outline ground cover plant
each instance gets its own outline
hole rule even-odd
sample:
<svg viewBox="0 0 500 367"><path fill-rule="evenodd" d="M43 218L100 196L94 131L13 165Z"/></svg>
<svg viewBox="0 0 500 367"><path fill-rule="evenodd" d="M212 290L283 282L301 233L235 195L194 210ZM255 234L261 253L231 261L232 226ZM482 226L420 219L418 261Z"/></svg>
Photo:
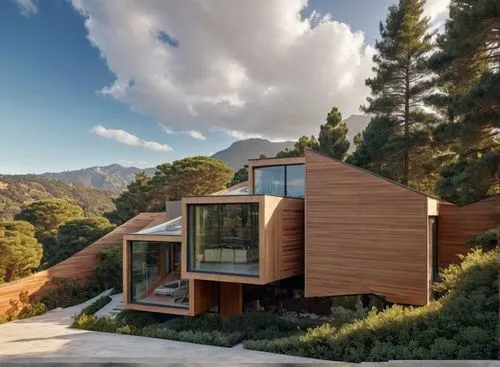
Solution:
<svg viewBox="0 0 500 367"><path fill-rule="evenodd" d="M406 307L395 305L381 312L371 311L366 318L347 323L338 328L326 323L318 327L309 329L304 335L294 335L282 338L258 340L248 340L244 342L245 348L264 351L331 360L354 362L369 361L382 361L396 359L497 359L499 351L498 346L498 266L495 260L497 249L485 251L479 248L464 256L460 263L451 265L442 272L440 282L435 285L436 300L424 307Z"/></svg>
<svg viewBox="0 0 500 367"><path fill-rule="evenodd" d="M285 320L276 315L256 312L246 313L223 321L218 314L204 314L194 317L182 317L174 318L166 322L161 322L161 315L150 313L126 310L117 315L116 319L105 317L97 317L87 310L83 310L81 314L76 318L73 327L82 329L144 336L226 347L231 347L245 340L256 340L281 337L297 333L305 333L306 327L311 324L304 325Z"/></svg>

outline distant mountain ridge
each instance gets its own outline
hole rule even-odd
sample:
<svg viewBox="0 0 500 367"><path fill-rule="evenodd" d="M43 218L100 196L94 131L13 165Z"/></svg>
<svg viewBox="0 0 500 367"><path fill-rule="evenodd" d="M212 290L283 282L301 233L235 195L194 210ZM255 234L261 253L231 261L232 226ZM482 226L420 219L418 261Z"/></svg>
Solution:
<svg viewBox="0 0 500 367"><path fill-rule="evenodd" d="M295 142L291 141L277 142L272 142L266 139L256 138L251 138L249 139L237 141L233 143L227 148L212 155L212 158L218 159L223 161L234 171L235 171L247 164L248 159L258 158L262 154L268 157L273 157L280 151L286 148L293 149Z"/></svg>
<svg viewBox="0 0 500 367"><path fill-rule="evenodd" d="M126 190L128 184L134 180L136 174L142 171L146 171L149 175L153 175L156 169L152 168L141 169L136 167L125 167L119 164L113 164L106 166L97 166L76 170L53 173L49 172L38 175L31 175L35 176L59 180L88 187L115 192L121 192ZM257 158L262 154L268 157L273 157L280 151L286 148L293 149L295 141L273 142L266 139L258 138L235 141L227 148L212 155L212 157L224 161L234 171L235 171L247 164L248 159ZM351 153L355 148L353 141L354 136L365 128L369 122L370 117L365 115L350 115L345 121L349 130L347 138L351 143L349 151Z"/></svg>
<svg viewBox="0 0 500 367"><path fill-rule="evenodd" d="M77 170L52 173L49 172L41 174L40 176L78 184L103 190L107 190L116 192L120 192L125 190L128 184L134 180L136 174L141 171L145 171L151 175L155 172L155 168L140 169L135 167L125 167L118 164L112 164L107 166L96 166Z"/></svg>
<svg viewBox="0 0 500 367"><path fill-rule="evenodd" d="M115 206L112 199L117 194L77 184L70 183L59 180L47 178L39 175L0 175L0 220L11 220L21 209L23 205L36 201L53 198L65 198L81 206L86 214L90 216L95 215L100 216L107 212L114 210Z"/></svg>

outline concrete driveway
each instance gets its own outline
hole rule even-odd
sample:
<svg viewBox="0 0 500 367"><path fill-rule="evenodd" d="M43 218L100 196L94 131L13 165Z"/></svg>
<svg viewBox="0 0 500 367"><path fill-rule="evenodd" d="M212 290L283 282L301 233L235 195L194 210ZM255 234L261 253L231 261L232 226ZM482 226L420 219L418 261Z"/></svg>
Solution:
<svg viewBox="0 0 500 367"><path fill-rule="evenodd" d="M43 315L24 320L20 320L0 325L0 364L17 362L40 361L40 357L54 361L68 362L85 361L112 361L148 363L156 364L160 361L164 363L253 363L257 362L278 363L325 363L325 361L247 350L243 349L241 345L233 348L225 348L151 338L97 332L74 329L70 328L74 316L94 300L90 300L84 304L60 310L54 310Z"/></svg>

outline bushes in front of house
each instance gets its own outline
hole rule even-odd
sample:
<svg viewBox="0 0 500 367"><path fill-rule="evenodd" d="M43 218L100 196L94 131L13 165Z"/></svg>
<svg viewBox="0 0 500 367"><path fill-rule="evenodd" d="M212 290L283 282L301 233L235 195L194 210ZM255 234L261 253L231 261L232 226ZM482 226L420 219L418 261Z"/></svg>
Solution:
<svg viewBox="0 0 500 367"><path fill-rule="evenodd" d="M108 295L106 295L99 298L91 304L83 309L81 313L83 314L92 315L94 314L110 302L111 302L112 298Z"/></svg>
<svg viewBox="0 0 500 367"><path fill-rule="evenodd" d="M49 310L60 307L64 308L80 304L99 295L104 290L94 284L82 284L72 279L66 278L56 278L51 279L55 286L55 287L50 290L39 300L46 305Z"/></svg>
<svg viewBox="0 0 500 367"><path fill-rule="evenodd" d="M258 340L262 339L277 338L296 333L305 333L305 327L283 319L275 315L255 312L247 313L224 320L217 314L204 314L194 317L181 317L173 319L166 323L162 323L158 315L150 313L130 310L124 310L114 319L103 317L97 317L85 309L74 321L73 327L82 329L152 337L165 339L226 347L231 347L246 339Z"/></svg>
<svg viewBox="0 0 500 367"><path fill-rule="evenodd" d="M150 337L173 340L200 344L204 344L225 347L231 347L237 344L241 341L243 336L242 333L236 332L225 332L217 330L206 331L186 330L176 330L160 325L151 325L141 330L140 335Z"/></svg>
<svg viewBox="0 0 500 367"><path fill-rule="evenodd" d="M499 236L500 234L498 228L494 228L486 231L465 241L465 244L471 248L481 248L488 251L497 247L499 242Z"/></svg>
<svg viewBox="0 0 500 367"><path fill-rule="evenodd" d="M442 272L442 281L435 287L442 298L422 307L413 307L393 306L381 312L371 311L366 318L348 323L337 329L330 324L326 324L310 329L304 334L279 339L251 340L243 342L246 348L271 352L331 360L354 362L369 361L382 361L394 359L496 359L498 355L498 281L497 277L498 267L495 262L496 250L485 252L479 248L462 258L461 263L452 265Z"/></svg>
<svg viewBox="0 0 500 367"><path fill-rule="evenodd" d="M32 317L41 315L47 312L48 310L47 306L43 303L38 301L30 305L29 305L21 310L21 311L17 317L19 319L24 319Z"/></svg>

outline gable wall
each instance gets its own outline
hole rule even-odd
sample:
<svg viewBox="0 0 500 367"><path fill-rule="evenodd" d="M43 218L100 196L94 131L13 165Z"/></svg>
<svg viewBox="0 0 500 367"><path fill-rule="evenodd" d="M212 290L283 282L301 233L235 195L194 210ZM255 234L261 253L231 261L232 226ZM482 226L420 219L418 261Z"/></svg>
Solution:
<svg viewBox="0 0 500 367"><path fill-rule="evenodd" d="M428 302L429 288L428 276L429 264L427 237L427 197L369 173L313 152L306 151L305 256L305 296L327 296L357 294L377 294L385 297L388 301L410 304L424 304Z"/></svg>

